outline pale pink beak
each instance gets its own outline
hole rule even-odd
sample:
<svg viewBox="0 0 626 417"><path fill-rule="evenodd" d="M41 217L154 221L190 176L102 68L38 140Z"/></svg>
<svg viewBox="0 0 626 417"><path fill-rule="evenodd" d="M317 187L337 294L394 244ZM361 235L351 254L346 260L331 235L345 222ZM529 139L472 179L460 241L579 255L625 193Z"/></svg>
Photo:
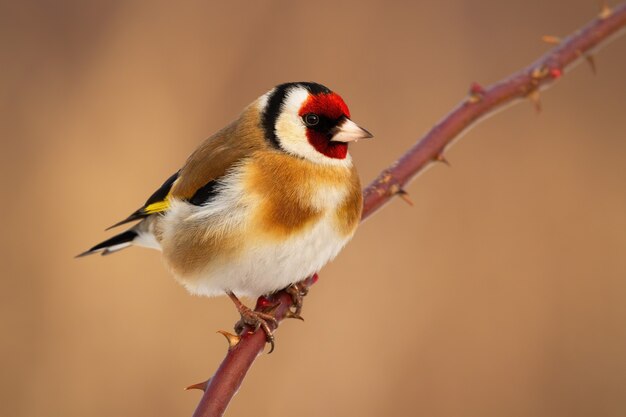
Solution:
<svg viewBox="0 0 626 417"><path fill-rule="evenodd" d="M347 118L339 124L335 129L331 141L336 142L348 142L357 141L363 139L371 138L374 136L368 131L360 127L355 123Z"/></svg>

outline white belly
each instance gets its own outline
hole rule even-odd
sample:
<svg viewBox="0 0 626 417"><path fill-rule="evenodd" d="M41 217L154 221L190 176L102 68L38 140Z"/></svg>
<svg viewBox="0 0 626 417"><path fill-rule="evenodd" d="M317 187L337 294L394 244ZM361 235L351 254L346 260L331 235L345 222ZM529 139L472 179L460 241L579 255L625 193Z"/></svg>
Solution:
<svg viewBox="0 0 626 417"><path fill-rule="evenodd" d="M307 232L280 243L273 241L252 243L246 246L237 259L228 262L212 264L193 277L181 277L180 282L193 294L209 296L222 295L227 291L232 291L237 295L255 297L277 291L310 276L321 269L325 264L334 258L350 239L338 236L332 218L324 218Z"/></svg>

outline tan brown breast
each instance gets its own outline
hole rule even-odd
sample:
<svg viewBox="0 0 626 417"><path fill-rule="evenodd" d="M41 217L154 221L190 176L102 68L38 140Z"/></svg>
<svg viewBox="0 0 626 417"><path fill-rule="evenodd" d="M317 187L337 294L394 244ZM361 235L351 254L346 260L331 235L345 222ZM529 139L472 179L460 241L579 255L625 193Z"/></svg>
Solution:
<svg viewBox="0 0 626 417"><path fill-rule="evenodd" d="M245 187L248 192L256 194L261 201L255 222L263 233L279 239L306 231L331 210L335 211L334 220L339 234L348 236L352 234L360 218L362 206L362 199L359 179L355 169L317 164L281 152L267 150L253 153L248 170ZM334 205L325 204L333 198L326 198L325 192L341 195L341 199Z"/></svg>

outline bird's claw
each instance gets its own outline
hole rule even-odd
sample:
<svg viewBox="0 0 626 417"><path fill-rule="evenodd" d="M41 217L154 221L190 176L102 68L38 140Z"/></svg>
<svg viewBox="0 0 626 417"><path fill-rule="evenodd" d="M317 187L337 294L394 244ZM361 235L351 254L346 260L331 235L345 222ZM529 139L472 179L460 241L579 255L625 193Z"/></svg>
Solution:
<svg viewBox="0 0 626 417"><path fill-rule="evenodd" d="M295 309L286 315L287 318L295 318L304 321L300 314L302 310L303 303L303 299L308 293L308 288L303 285L298 283L294 283L289 286L284 290L292 297L292 307Z"/></svg>
<svg viewBox="0 0 626 417"><path fill-rule="evenodd" d="M304 318L298 314L290 310L287 310L286 314L285 312L285 318L290 318L297 319L303 321L304 321Z"/></svg>
<svg viewBox="0 0 626 417"><path fill-rule="evenodd" d="M266 336L266 342L270 344L270 349L268 353L272 353L275 347L274 340L273 331L270 324L275 328L278 326L278 322L274 316L269 313L262 312L253 310L243 304L239 310L242 319L235 324L235 331L239 334L243 331L245 326L250 326L255 331L261 327Z"/></svg>

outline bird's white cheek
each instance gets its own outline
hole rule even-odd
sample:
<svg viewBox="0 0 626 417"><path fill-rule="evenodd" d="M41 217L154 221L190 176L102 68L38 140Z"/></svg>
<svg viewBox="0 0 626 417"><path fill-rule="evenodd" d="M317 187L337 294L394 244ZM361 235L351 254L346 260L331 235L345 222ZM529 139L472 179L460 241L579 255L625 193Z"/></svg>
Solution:
<svg viewBox="0 0 626 417"><path fill-rule="evenodd" d="M301 123L299 119L289 114L284 113L277 119L275 127L277 135L283 147L289 151L301 155L305 155L314 150L307 140L305 126Z"/></svg>
<svg viewBox="0 0 626 417"><path fill-rule="evenodd" d="M308 98L309 94L305 89L293 89L286 97L283 103L280 114L275 123L275 132L284 150L291 153L308 159L317 158L317 152L308 141L306 134L306 128L299 115L299 110Z"/></svg>

